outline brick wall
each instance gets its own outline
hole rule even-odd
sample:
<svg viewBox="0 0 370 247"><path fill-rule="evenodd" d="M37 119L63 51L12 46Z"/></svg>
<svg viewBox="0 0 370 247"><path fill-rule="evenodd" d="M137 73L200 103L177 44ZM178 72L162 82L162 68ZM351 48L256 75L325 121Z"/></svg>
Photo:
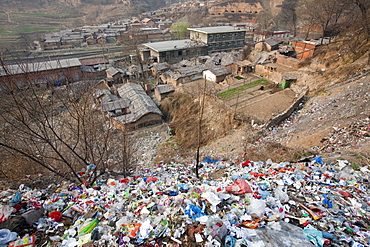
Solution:
<svg viewBox="0 0 370 247"><path fill-rule="evenodd" d="M276 55L277 60L276 63L277 63L289 66L293 68L298 68L298 66L300 62L300 60L290 57L282 55L278 53Z"/></svg>
<svg viewBox="0 0 370 247"><path fill-rule="evenodd" d="M0 82L5 82L9 83L9 82L20 86L28 84L31 81L35 82L37 81L46 80L50 83L54 83L59 80L63 84L66 79L69 82L75 82L83 79L83 75L79 66L76 67L73 67L61 69L57 69L44 71L24 73L20 74L8 75L0 77Z"/></svg>

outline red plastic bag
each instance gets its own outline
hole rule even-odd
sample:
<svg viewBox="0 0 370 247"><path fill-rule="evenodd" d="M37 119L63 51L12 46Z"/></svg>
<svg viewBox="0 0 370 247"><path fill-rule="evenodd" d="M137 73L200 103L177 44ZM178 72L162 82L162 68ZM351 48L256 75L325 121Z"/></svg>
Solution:
<svg viewBox="0 0 370 247"><path fill-rule="evenodd" d="M241 178L234 181L234 184L231 185L226 187L226 191L229 193L231 193L237 195L249 193L252 193L252 191L249 185L245 180Z"/></svg>
<svg viewBox="0 0 370 247"><path fill-rule="evenodd" d="M54 219L55 222L59 222L62 218L62 216L61 212L57 211L52 211L54 212L50 212L49 217Z"/></svg>
<svg viewBox="0 0 370 247"><path fill-rule="evenodd" d="M146 180L147 184L149 182L156 182L157 180L157 178L153 177L148 177Z"/></svg>
<svg viewBox="0 0 370 247"><path fill-rule="evenodd" d="M242 166L253 166L253 163L250 161L248 160L244 162L243 161Z"/></svg>

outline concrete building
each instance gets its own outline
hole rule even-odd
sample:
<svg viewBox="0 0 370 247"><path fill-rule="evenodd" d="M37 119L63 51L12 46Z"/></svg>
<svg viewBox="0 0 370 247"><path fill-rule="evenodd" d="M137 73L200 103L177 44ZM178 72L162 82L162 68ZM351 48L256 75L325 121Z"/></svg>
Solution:
<svg viewBox="0 0 370 247"><path fill-rule="evenodd" d="M208 48L208 53L219 52L228 52L234 49L240 49L244 47L245 41L246 29L243 29L231 26L216 26L212 27L188 28L190 32L190 39L196 41L206 43Z"/></svg>
<svg viewBox="0 0 370 247"><path fill-rule="evenodd" d="M188 39L183 40L176 40L159 42L149 43L145 43L142 45L146 48L141 49L141 54L143 61L148 61L150 58L154 60L159 63L167 62L168 63L175 63L180 61L184 59L187 59L192 57L206 55L207 53L207 45L204 43L195 41Z"/></svg>

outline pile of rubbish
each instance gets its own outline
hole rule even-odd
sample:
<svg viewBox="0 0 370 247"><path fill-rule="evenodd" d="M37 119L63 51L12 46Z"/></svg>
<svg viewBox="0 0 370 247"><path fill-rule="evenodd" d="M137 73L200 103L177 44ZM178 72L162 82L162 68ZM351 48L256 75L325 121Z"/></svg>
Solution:
<svg viewBox="0 0 370 247"><path fill-rule="evenodd" d="M99 180L90 188L84 186L65 183L58 185L52 185L42 190L34 189L21 185L18 190L4 189L0 194L0 246L61 246L65 247L86 246L213 246L234 247L243 246L250 247L279 246L346 246L357 247L370 245L370 197L368 193L368 182L370 171L365 167L355 171L347 160L339 160L334 164L325 164L321 158L316 156L296 162L287 162L275 163L270 160L257 162L246 160L230 162L208 158L201 163L200 179L194 178L194 164L159 164L149 169L142 169L130 177Z"/></svg>
<svg viewBox="0 0 370 247"><path fill-rule="evenodd" d="M365 119L358 119L351 125L339 128L335 127L333 132L329 136L328 138L324 140L325 149L332 152L339 149L352 148L361 148L363 143L368 143L370 139L370 117Z"/></svg>

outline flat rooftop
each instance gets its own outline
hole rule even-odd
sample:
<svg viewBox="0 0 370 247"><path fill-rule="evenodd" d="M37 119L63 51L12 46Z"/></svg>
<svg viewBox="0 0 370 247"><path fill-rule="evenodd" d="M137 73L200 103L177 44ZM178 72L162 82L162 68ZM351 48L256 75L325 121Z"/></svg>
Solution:
<svg viewBox="0 0 370 247"><path fill-rule="evenodd" d="M149 48L158 52L170 51L175 50L182 50L187 48L196 47L203 47L207 45L205 43L197 42L193 41L189 39L185 39L183 40L175 40L158 42L148 43L144 43L143 45Z"/></svg>
<svg viewBox="0 0 370 247"><path fill-rule="evenodd" d="M247 30L238 27L230 26L215 26L211 27L206 27L192 28L188 28L189 31L194 31L203 33L208 34L221 33L238 32L244 32Z"/></svg>

